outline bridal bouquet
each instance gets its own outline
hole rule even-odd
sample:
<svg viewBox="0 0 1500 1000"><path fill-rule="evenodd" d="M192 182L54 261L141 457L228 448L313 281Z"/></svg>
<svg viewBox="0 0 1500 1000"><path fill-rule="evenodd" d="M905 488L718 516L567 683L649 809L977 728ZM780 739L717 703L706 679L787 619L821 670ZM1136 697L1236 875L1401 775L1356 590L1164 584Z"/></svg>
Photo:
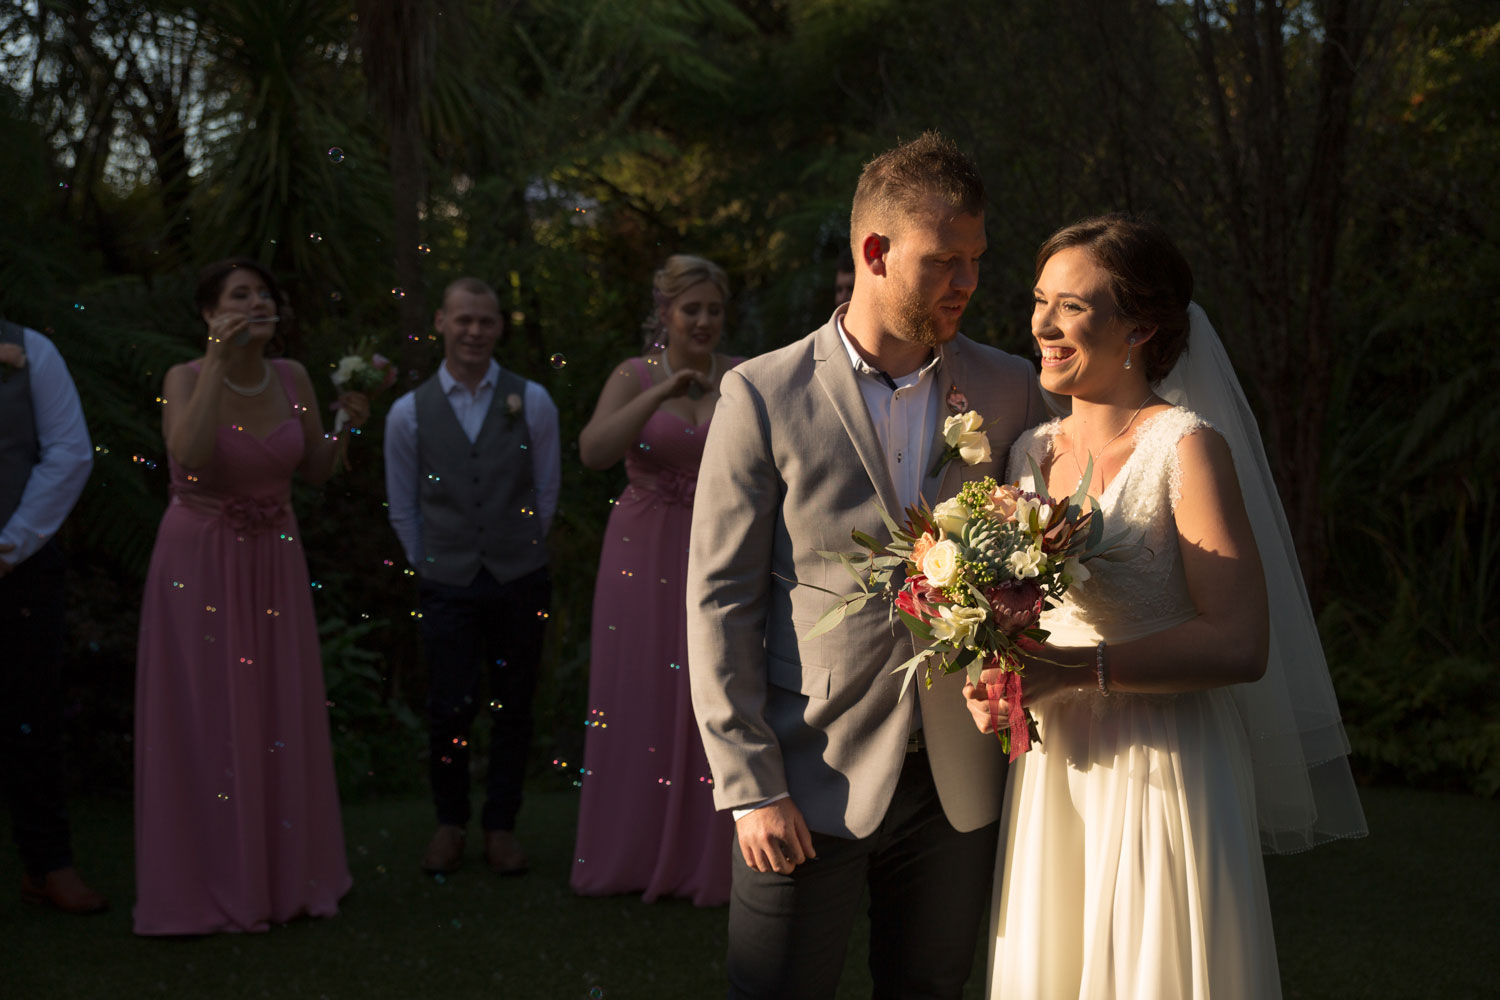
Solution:
<svg viewBox="0 0 1500 1000"><path fill-rule="evenodd" d="M357 392L372 396L393 384L397 377L397 370L390 360L378 353L374 352L369 338L364 338L347 354L338 361L330 377L334 385L341 392ZM331 407L339 411L335 425L334 433L342 431L347 419L336 401Z"/></svg>
<svg viewBox="0 0 1500 1000"><path fill-rule="evenodd" d="M985 666L1002 668L1002 696L1011 706L1009 730L999 729L1000 742L1012 760L1029 749L1035 735L1033 720L1021 701L1022 641L1043 642L1049 634L1039 626L1039 617L1071 586L1081 586L1091 575L1085 563L1119 544L1121 536L1105 539L1102 517L1086 492L1092 473L1091 461L1077 493L1060 504L1043 492L1031 493L987 477L964 484L957 496L930 508L925 504L907 509L907 523L898 526L882 511L891 539L883 544L857 529L851 535L865 553L820 552L825 558L841 562L860 587L833 605L808 633L808 638L830 631L876 596L884 600L909 631L928 646L894 671L905 673L902 696L919 669L930 688L934 665L945 674L963 670L974 684ZM1034 482L1045 482L1033 461Z"/></svg>

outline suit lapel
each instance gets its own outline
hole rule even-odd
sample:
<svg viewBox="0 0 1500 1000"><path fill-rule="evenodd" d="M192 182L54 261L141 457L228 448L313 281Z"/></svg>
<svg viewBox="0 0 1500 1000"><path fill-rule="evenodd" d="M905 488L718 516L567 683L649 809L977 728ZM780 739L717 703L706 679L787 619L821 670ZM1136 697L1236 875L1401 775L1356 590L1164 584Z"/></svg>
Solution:
<svg viewBox="0 0 1500 1000"><path fill-rule="evenodd" d="M904 517L880 444L846 349L838 333L835 323L831 322L816 332L814 339L814 377L827 395L865 469L877 497L888 513L899 523Z"/></svg>
<svg viewBox="0 0 1500 1000"><path fill-rule="evenodd" d="M964 462L956 458L948 463L936 477L930 473L946 446L943 436L943 425L947 418L969 407L961 401L956 408L949 399L967 401L971 396L965 378L962 351L962 338L956 338L942 346L942 362L935 373L937 377L938 408L936 425L928 456L922 491L923 496L932 506L956 493L963 480Z"/></svg>

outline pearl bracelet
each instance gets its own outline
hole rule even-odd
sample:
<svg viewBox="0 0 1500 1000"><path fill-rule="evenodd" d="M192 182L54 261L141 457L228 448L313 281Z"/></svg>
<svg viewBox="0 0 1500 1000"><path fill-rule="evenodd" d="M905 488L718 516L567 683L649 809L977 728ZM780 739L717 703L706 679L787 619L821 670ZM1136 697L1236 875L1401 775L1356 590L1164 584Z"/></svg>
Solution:
<svg viewBox="0 0 1500 1000"><path fill-rule="evenodd" d="M1102 639L1098 643L1096 649L1096 672L1099 691L1103 697L1108 697L1110 693L1107 683L1105 668L1105 659L1106 641Z"/></svg>

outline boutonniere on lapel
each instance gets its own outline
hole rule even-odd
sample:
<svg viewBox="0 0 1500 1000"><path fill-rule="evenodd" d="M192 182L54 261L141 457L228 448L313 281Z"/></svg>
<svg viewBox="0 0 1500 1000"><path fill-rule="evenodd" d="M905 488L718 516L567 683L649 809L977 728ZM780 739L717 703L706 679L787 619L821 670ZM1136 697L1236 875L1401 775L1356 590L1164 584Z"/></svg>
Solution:
<svg viewBox="0 0 1500 1000"><path fill-rule="evenodd" d="M0 382L8 380L13 371L18 371L24 368L26 364L26 357L23 349L20 344L7 343L0 345Z"/></svg>
<svg viewBox="0 0 1500 1000"><path fill-rule="evenodd" d="M507 430L512 429L517 418L521 415L523 407L523 400L519 394L511 393L505 398L506 416L506 424Z"/></svg>
<svg viewBox="0 0 1500 1000"><path fill-rule="evenodd" d="M959 459L969 466L991 461L991 444L984 429L984 418L975 410L964 410L946 418L943 427L943 436L945 447L938 457L929 475L936 478L951 461ZM963 396L955 388L950 391L948 398L950 407L956 398L962 402Z"/></svg>

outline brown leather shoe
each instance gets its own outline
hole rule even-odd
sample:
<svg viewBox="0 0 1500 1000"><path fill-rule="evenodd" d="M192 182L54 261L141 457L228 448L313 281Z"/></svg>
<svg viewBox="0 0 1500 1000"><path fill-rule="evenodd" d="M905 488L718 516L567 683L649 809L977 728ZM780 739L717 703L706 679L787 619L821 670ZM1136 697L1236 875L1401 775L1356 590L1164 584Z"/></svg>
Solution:
<svg viewBox="0 0 1500 1000"><path fill-rule="evenodd" d="M79 914L99 913L108 909L107 899L87 886L74 868L68 867L51 871L39 880L23 874L21 889L22 898L29 903L50 905L66 913Z"/></svg>
<svg viewBox="0 0 1500 1000"><path fill-rule="evenodd" d="M464 850L466 835L463 827L445 824L438 827L427 847L421 863L422 870L430 874L446 874L456 871L461 865Z"/></svg>
<svg viewBox="0 0 1500 1000"><path fill-rule="evenodd" d="M490 830L485 833L485 850L487 862L493 871L501 875L521 875L527 871L527 860L518 840L512 831Z"/></svg>

